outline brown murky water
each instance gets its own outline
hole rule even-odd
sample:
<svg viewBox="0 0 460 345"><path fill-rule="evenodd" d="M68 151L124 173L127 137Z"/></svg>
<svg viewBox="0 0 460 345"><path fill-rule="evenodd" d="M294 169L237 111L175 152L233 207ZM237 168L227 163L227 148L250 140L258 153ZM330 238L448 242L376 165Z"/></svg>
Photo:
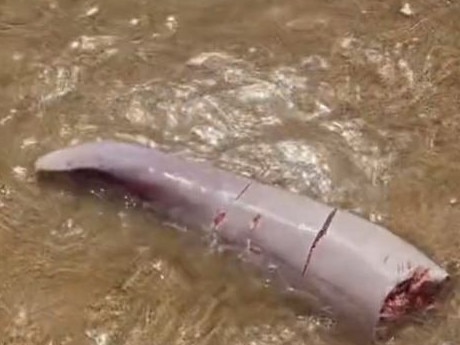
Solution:
<svg viewBox="0 0 460 345"><path fill-rule="evenodd" d="M132 207L129 200L109 201L100 193L78 195L67 190L38 188L31 167L37 155L75 142L104 137L156 143L169 150L202 156L222 166L356 212L385 225L425 250L457 277L460 254L460 188L456 185L460 175L460 88L460 4L456 1L411 0L408 7L401 1L351 0L270 1L214 0L184 1L108 0L100 1L50 0L0 0L0 296L0 344L236 344L345 344L345 340L329 331L328 327L265 288L258 278L238 266L212 259L200 248L188 249L176 234L152 215ZM460 300L457 293L435 320L400 332L391 344L459 344Z"/></svg>

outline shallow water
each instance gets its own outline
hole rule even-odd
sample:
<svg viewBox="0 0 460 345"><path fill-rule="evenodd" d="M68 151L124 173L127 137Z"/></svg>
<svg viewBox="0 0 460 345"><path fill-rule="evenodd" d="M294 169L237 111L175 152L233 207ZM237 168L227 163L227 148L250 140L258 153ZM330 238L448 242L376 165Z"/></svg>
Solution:
<svg viewBox="0 0 460 345"><path fill-rule="evenodd" d="M459 150L460 118L458 93L460 82L460 4L455 1L410 1L410 13L400 13L403 3L359 0L325 1L155 1L4 0L0 2L0 239L0 344L345 344L345 340L330 330L329 324L309 315L263 286L263 282L244 268L210 257L199 248L188 248L178 235L152 215L135 208L129 199L105 197L106 193L74 193L63 189L38 187L31 167L37 156L49 150L96 138L115 138L159 145L164 149L205 158L222 167L354 211L384 225L426 251L457 277L459 258L460 189L455 182L460 177ZM459 342L460 299L457 292L432 321L404 329L389 344L455 344Z"/></svg>

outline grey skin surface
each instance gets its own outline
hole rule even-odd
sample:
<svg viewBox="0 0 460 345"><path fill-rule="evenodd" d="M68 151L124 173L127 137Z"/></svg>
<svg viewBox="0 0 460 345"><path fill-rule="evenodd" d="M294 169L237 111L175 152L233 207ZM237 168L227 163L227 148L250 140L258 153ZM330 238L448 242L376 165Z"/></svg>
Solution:
<svg viewBox="0 0 460 345"><path fill-rule="evenodd" d="M35 166L37 172L69 172L74 170L89 169L106 173L129 185L136 186L148 195L154 209L181 225L191 229L200 229L236 246L246 253L250 261L266 268L275 263L278 271L292 288L306 292L318 299L351 327L370 339L374 338L375 330L385 298L399 284L410 278L416 266L429 269L431 282L444 282L449 274L416 248L382 227L350 213L332 208L309 198L256 182L216 168L209 164L184 159L164 153L156 149L133 144L108 141L100 141L75 146L52 152L38 159Z"/></svg>

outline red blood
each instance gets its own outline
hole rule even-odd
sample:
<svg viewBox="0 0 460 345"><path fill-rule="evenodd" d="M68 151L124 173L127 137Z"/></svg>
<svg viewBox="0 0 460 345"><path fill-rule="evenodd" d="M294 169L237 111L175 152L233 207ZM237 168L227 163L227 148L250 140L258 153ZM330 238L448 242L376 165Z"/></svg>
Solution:
<svg viewBox="0 0 460 345"><path fill-rule="evenodd" d="M226 212L225 211L221 211L214 217L213 222L213 228L216 229L220 226L221 223L225 220L226 216Z"/></svg>
<svg viewBox="0 0 460 345"><path fill-rule="evenodd" d="M428 289L430 281L429 274L429 270L424 268L419 267L413 271L412 275L408 279L396 286L393 290L387 297L381 311L381 317L387 320L395 320L413 311L427 309L434 304L433 292Z"/></svg>

